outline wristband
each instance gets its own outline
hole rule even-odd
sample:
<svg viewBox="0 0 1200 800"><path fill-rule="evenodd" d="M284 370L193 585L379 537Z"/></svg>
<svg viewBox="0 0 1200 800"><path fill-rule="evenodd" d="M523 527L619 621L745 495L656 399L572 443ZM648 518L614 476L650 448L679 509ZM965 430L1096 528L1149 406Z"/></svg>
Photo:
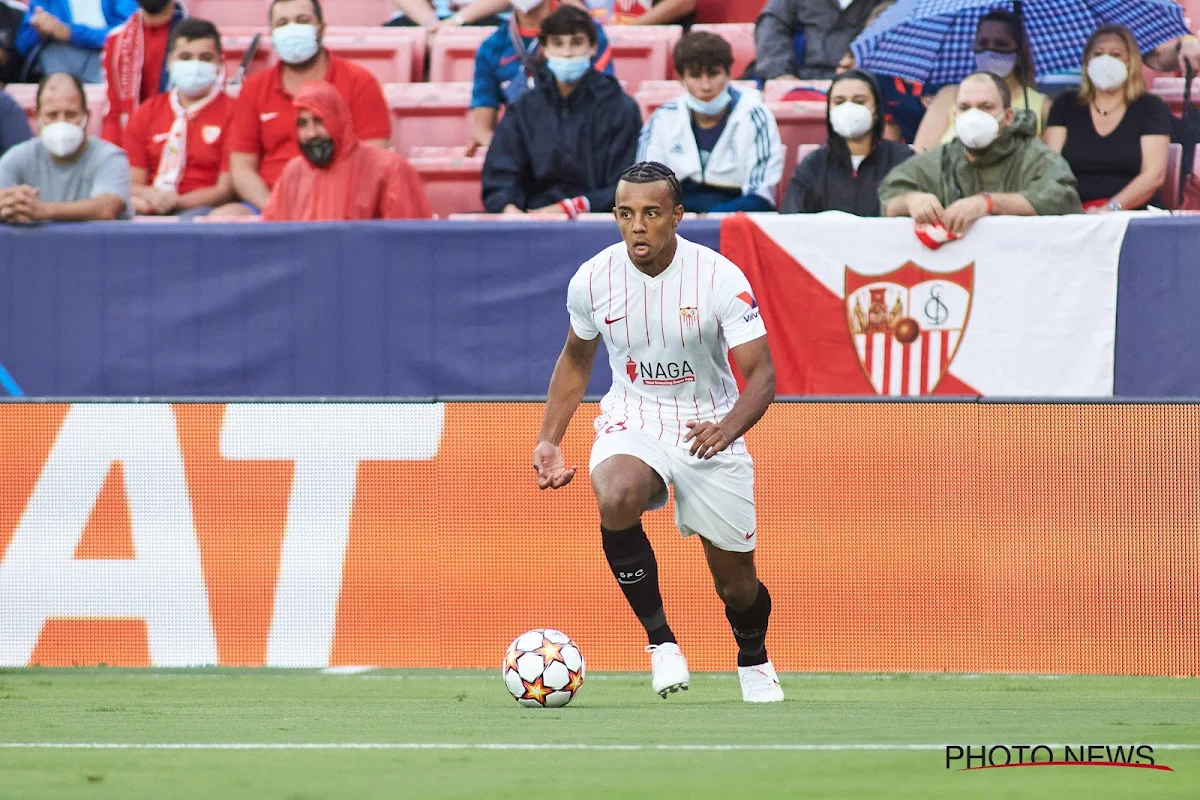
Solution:
<svg viewBox="0 0 1200 800"><path fill-rule="evenodd" d="M558 204L570 219L574 220L581 214L590 212L590 201L584 196L579 196L561 201Z"/></svg>
<svg viewBox="0 0 1200 800"><path fill-rule="evenodd" d="M994 197L988 192L981 192L981 196L985 199L987 206L987 215L994 215Z"/></svg>

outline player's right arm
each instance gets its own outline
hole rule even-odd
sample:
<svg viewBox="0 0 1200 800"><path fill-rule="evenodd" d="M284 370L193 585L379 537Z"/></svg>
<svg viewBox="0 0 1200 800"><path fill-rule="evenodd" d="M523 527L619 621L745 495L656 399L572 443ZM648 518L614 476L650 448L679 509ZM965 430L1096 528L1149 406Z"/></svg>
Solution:
<svg viewBox="0 0 1200 800"><path fill-rule="evenodd" d="M566 467L560 445L569 423L585 393L600 340L598 335L591 339L581 338L572 327L569 331L566 343L557 361L550 383L544 417L533 458L539 488L562 488L573 479L576 469Z"/></svg>

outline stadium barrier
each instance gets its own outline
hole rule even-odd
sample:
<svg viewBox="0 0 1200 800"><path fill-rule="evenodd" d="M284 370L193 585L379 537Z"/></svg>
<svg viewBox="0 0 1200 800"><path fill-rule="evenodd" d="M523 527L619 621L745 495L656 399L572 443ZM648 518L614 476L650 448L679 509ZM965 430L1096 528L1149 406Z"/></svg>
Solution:
<svg viewBox="0 0 1200 800"><path fill-rule="evenodd" d="M556 494L537 491L528 458L543 409L539 403L12 404L0 410L0 665L279 666L497 667L510 639L532 626L558 626L579 641L592 669L645 669L641 632L614 585L600 551L597 516L585 474ZM1081 673L1195 675L1200 671L1200 404L776 403L749 438L757 464L759 567L775 598L769 651L780 669L814 671ZM696 541L679 539L669 509L646 517L660 563L667 611L695 670L732 670L733 643ZM584 407L563 442L569 463L586 466L594 407Z"/></svg>

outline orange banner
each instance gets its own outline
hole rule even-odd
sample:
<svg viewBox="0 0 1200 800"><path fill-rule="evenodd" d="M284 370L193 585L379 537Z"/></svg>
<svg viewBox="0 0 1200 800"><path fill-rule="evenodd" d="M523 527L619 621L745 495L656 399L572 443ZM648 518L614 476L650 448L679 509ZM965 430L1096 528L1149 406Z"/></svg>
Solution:
<svg viewBox="0 0 1200 800"><path fill-rule="evenodd" d="M538 492L528 460L543 408L536 404L238 404L226 405L0 405L0 665L38 664L497 667L510 639L531 627L553 626L575 638L593 669L646 669L642 633L614 583L601 554L597 512L584 472L566 490ZM757 465L758 567L775 600L768 649L780 670L1010 672L1196 675L1200 670L1200 406L936 404L776 404L748 438ZM694 670L733 670L735 648L696 541L679 539L670 508L646 516L658 557L668 617ZM583 408L564 442L569 463L586 467L594 407Z"/></svg>

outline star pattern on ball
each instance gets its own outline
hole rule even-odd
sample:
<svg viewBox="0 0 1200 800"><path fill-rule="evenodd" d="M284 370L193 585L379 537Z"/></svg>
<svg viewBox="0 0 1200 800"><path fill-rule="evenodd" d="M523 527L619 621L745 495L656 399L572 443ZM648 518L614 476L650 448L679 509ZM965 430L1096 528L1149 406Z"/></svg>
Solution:
<svg viewBox="0 0 1200 800"><path fill-rule="evenodd" d="M573 671L570 674L570 679L566 687L567 690L574 694L580 689L583 683L583 676L581 671L577 672Z"/></svg>
<svg viewBox="0 0 1200 800"><path fill-rule="evenodd" d="M556 661L566 664L561 654L563 646L546 640L543 646L533 651L543 657L544 662L544 666L548 666Z"/></svg>
<svg viewBox="0 0 1200 800"><path fill-rule="evenodd" d="M541 675L539 677L532 682L521 680L526 692L520 699L532 700L544 706L545 699L552 691L544 686Z"/></svg>
<svg viewBox="0 0 1200 800"><path fill-rule="evenodd" d="M518 670L517 662L518 658L522 655L521 651L514 647L510 649L506 654L504 665L505 670L506 669Z"/></svg>

